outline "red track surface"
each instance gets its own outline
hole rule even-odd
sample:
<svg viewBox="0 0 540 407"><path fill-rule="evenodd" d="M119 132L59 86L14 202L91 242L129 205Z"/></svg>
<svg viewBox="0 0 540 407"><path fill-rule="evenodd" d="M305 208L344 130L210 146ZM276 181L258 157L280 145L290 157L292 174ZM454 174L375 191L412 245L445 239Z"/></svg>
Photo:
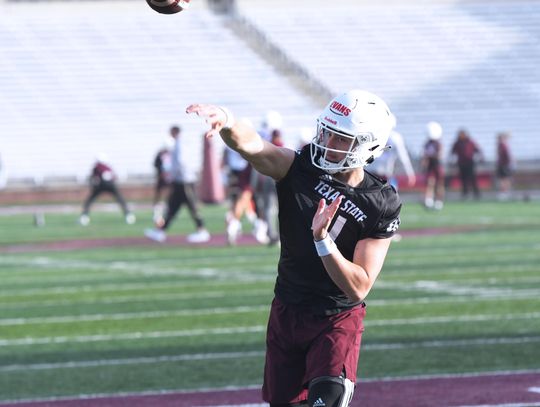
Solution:
<svg viewBox="0 0 540 407"><path fill-rule="evenodd" d="M403 379L363 382L358 385L351 407L437 407L476 406L500 406L504 405L521 406L540 406L540 373L507 373L489 375ZM125 407L189 407L232 406L236 407L254 405L253 407L261 405L260 391L256 389L239 389L235 390L188 392L132 396L110 397L23 402L7 404L0 403L1 407Z"/></svg>
<svg viewBox="0 0 540 407"><path fill-rule="evenodd" d="M158 246L158 243L153 242L144 237L127 237L123 238L77 239L50 242L20 244L0 246L0 253L24 253L36 251L66 251L110 247L145 246L154 244ZM185 236L169 236L167 240L163 245L167 246L220 247L227 246L226 234L213 234L209 242L197 244L188 243ZM473 230L478 230L477 226L470 227L448 228L430 228L414 230L408 230L400 232L403 237L412 236L430 236L443 234L456 233ZM237 242L239 246L260 244L250 235L242 235Z"/></svg>

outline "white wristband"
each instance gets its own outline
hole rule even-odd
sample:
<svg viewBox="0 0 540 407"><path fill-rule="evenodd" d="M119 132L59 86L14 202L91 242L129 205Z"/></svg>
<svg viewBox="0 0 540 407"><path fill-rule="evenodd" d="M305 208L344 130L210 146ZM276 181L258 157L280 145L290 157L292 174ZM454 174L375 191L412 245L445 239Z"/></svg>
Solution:
<svg viewBox="0 0 540 407"><path fill-rule="evenodd" d="M223 128L225 128L229 129L233 127L236 122L236 121L233 114L231 113L229 109L225 108L226 107L219 106L220 109L224 112L226 119L225 124L224 122Z"/></svg>
<svg viewBox="0 0 540 407"><path fill-rule="evenodd" d="M314 241L315 246L318 254L321 257L329 255L338 249L334 242L330 237L328 234L325 238L319 241Z"/></svg>

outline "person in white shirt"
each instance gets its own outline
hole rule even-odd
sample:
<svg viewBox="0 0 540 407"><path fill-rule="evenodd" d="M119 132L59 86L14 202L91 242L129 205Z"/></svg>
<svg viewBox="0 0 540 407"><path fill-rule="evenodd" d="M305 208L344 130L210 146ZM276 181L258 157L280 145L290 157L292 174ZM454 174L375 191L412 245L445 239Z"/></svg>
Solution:
<svg viewBox="0 0 540 407"><path fill-rule="evenodd" d="M398 187L395 172L396 161L399 160L407 177L408 186L414 186L416 183L416 175L402 135L399 132L395 131L395 117L393 117L394 124L394 128L390 134L387 145L386 151L372 164L366 168L376 175L385 179L397 189Z"/></svg>
<svg viewBox="0 0 540 407"><path fill-rule="evenodd" d="M424 145L421 165L425 175L426 181L426 185L424 193L424 206L428 209L441 210L444 204L445 188L444 181L443 146L441 139L443 132L442 126L438 122L432 121L426 125L426 130L427 140Z"/></svg>

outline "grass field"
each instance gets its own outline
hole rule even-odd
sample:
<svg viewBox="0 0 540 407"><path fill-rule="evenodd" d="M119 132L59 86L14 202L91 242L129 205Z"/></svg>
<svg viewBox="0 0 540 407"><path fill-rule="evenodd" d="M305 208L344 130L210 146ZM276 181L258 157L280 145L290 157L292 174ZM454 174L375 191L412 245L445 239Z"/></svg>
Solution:
<svg viewBox="0 0 540 407"><path fill-rule="evenodd" d="M150 226L150 212L139 211L137 225L127 227L118 213L95 213L88 229L77 225L73 214L46 214L46 227L34 228L30 215L0 216L0 400L8 400L89 394L212 388L261 384L264 355L264 335L279 249L262 246L226 247L180 247L152 245L46 252L36 245L21 253L5 252L7 245L78 239L141 236L144 227ZM405 205L402 217L403 241L392 244L383 272L370 295L359 370L359 379L434 374L539 369L540 361L540 205L536 202L470 202L448 204L441 213L425 212L418 204ZM203 210L212 232L223 232L223 207L210 205ZM173 227L172 233L189 233L193 226L184 211ZM436 229L442 233L413 234L420 229Z"/></svg>

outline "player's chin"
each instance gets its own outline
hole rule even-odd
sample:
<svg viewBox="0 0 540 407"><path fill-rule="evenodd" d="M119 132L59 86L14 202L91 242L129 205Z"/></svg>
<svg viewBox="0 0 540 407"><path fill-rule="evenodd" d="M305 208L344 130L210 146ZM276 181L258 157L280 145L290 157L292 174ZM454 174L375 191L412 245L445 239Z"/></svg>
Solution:
<svg viewBox="0 0 540 407"><path fill-rule="evenodd" d="M342 158L334 154L332 154L328 153L326 157L326 161L333 163L338 163L340 162Z"/></svg>

